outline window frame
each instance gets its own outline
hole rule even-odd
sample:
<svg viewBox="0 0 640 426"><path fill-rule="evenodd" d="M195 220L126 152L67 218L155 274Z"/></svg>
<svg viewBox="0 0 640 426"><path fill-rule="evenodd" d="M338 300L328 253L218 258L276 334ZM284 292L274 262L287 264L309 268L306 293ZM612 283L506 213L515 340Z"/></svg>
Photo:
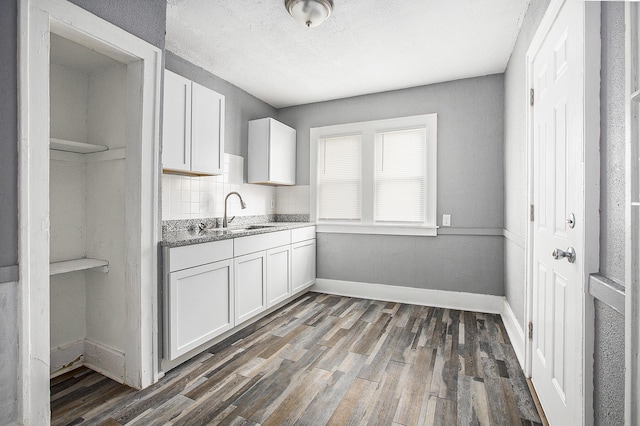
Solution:
<svg viewBox="0 0 640 426"><path fill-rule="evenodd" d="M317 232L398 235L436 236L438 227L436 223L437 199L437 113L420 115L310 128L310 219L317 225ZM375 138L377 133L405 130L425 126L427 135L427 183L425 202L425 220L423 224L410 223L374 222L375 203ZM361 197L362 219L358 222L352 221L318 220L318 147L320 139L350 135L362 134L362 192Z"/></svg>

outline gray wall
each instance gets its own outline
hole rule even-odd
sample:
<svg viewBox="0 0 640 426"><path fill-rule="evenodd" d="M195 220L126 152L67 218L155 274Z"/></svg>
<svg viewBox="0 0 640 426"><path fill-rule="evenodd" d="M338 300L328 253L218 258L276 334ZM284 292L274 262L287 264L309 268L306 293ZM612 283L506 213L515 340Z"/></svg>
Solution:
<svg viewBox="0 0 640 426"><path fill-rule="evenodd" d="M625 120L625 45L624 2L603 2L601 10L601 118L601 212L600 223L601 229L600 274L623 284L625 269ZM596 299L595 308L594 398L595 425L612 425L623 424L624 416L624 371L625 365L624 344L624 316Z"/></svg>
<svg viewBox="0 0 640 426"><path fill-rule="evenodd" d="M475 293L497 295L503 295L502 282L503 236L481 236L447 235L432 237L350 234L338 234L318 233L317 238L317 276L321 278L369 283L379 283L398 286Z"/></svg>
<svg viewBox="0 0 640 426"><path fill-rule="evenodd" d="M18 327L17 323L18 319L17 304L18 283L13 282L9 283L0 283L0 395L0 424L11 424L15 422L17 414L17 397L18 393L17 382L18 358Z"/></svg>
<svg viewBox="0 0 640 426"><path fill-rule="evenodd" d="M166 68L195 82L225 95L225 153L240 155L245 158L244 178L247 179L248 135L248 121L259 118L270 117L276 118L278 113L276 109L243 90L199 67L179 57L168 50L165 57L165 64Z"/></svg>
<svg viewBox="0 0 640 426"><path fill-rule="evenodd" d="M504 142L505 228L513 238L505 238L505 295L520 325L524 330L525 312L525 255L524 242L528 213L527 199L526 160L526 110L528 103L528 93L526 82L526 52L544 14L551 0L532 0L530 4L505 72L505 121Z"/></svg>
<svg viewBox="0 0 640 426"><path fill-rule="evenodd" d="M17 119L17 0L5 0L0 2L0 76L0 148L0 267L15 267L18 261L17 228L17 171L18 167L17 156L18 130ZM17 370L18 366L17 299L18 286L16 282L4 282L0 282L0 384L0 422L15 423L17 415ZM16 277L6 279L13 281Z"/></svg>
<svg viewBox="0 0 640 426"><path fill-rule="evenodd" d="M503 76L500 74L325 102L286 108L279 111L279 120L297 129L297 184L309 184L309 130L313 127L431 113L438 113L438 193L437 202L438 222L444 212L452 215L451 223L453 228L480 228L498 230L503 229L503 159L502 152L504 120ZM341 234L321 234L318 240L318 277L344 280L502 295L504 262L501 237L483 236L394 237L384 236L361 236Z"/></svg>
<svg viewBox="0 0 640 426"><path fill-rule="evenodd" d="M594 424L604 426L624 424L625 376L625 359L624 350L625 346L624 317L604 303L595 299L595 321L594 340L595 344L594 363Z"/></svg>
<svg viewBox="0 0 640 426"><path fill-rule="evenodd" d="M17 148L18 137L17 130L17 0L2 0L0 4L0 64L0 119L0 260L0 268L16 265L18 261L17 242Z"/></svg>
<svg viewBox="0 0 640 426"><path fill-rule="evenodd" d="M166 0L102 0L98 1L94 0L68 0L71 2L108 21L130 33L146 41L159 48L164 49L165 43L166 17Z"/></svg>
<svg viewBox="0 0 640 426"><path fill-rule="evenodd" d="M601 232L600 274L601 274L623 285L625 272L624 254L625 248L625 47L624 2L603 2L601 10L601 38L602 48L601 71L601 195Z"/></svg>

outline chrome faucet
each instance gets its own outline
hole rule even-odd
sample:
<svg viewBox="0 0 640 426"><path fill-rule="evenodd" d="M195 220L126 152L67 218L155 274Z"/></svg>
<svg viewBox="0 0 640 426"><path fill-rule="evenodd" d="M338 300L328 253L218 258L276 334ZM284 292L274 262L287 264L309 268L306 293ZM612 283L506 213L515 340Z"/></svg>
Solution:
<svg viewBox="0 0 640 426"><path fill-rule="evenodd" d="M228 224L227 209L227 201L229 197L230 196L234 194L238 196L239 200L240 200L241 208L244 209L246 208L246 204L243 200L241 196L238 192L233 191L226 195L225 200L225 205L223 221L223 228L227 228Z"/></svg>

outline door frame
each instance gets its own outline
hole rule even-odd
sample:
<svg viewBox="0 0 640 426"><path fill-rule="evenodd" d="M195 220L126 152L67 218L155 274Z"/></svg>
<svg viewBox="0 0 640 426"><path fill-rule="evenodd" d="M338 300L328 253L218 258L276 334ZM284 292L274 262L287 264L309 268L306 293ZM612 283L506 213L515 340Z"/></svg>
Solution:
<svg viewBox="0 0 640 426"><path fill-rule="evenodd" d="M640 393L640 331L638 327L640 316L640 203L638 197L640 186L640 165L637 161L640 149L639 143L640 131L639 113L640 91L640 30L638 20L639 7L637 3L625 2L625 89L626 95L625 130L626 134L625 171L626 191L625 199L625 256L626 260L625 283L625 360L626 373L625 394L625 425L636 425L640 420L640 407L637 403Z"/></svg>
<svg viewBox="0 0 640 426"><path fill-rule="evenodd" d="M593 425L593 364L594 342L594 310L593 299L588 290L589 274L599 271L599 240L600 156L599 152L600 130L600 67L601 63L600 34L600 2L587 2L580 0L552 0L531 42L526 55L526 87L527 99L534 82L533 63L538 52L565 2L572 1L579 1L583 8L583 28L585 40L584 72L585 78L583 115L584 119L583 138L583 163L581 183L584 189L584 240L583 247L578 247L577 251L584 254L584 267L580 273L583 291L582 308L583 327L582 366L582 418L585 425ZM525 253L526 258L525 275L525 320L527 324L533 322L533 222L527 217ZM533 157L534 127L533 106L526 105L527 153L527 198L529 208L534 205L534 176ZM532 340L525 339L525 375L531 378L532 370L533 348Z"/></svg>
<svg viewBox="0 0 640 426"><path fill-rule="evenodd" d="M162 51L146 42L65 0L19 0L18 20L19 154L19 267L20 275L18 299L19 331L18 408L20 424L48 424L50 417L49 392L50 363L49 238L49 59L50 32L55 33L127 64L127 113L125 178L128 183L124 194L126 206L138 206L128 211L124 229L127 235L140 237L128 240L125 248L127 285L126 296L127 324L125 346L125 384L140 388L148 386L158 379L157 308L157 246L160 234L159 209L159 151L160 83L162 72Z"/></svg>

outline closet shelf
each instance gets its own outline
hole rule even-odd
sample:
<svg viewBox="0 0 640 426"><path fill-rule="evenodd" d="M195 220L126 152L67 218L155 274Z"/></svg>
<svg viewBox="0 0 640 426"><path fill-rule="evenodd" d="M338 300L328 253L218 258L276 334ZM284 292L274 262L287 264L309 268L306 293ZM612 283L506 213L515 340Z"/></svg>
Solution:
<svg viewBox="0 0 640 426"><path fill-rule="evenodd" d="M93 269L99 272L107 273L109 270L109 262L104 260L88 258L83 258L66 261L50 263L50 275L56 275L71 272Z"/></svg>
<svg viewBox="0 0 640 426"><path fill-rule="evenodd" d="M73 152L83 154L105 151L109 150L107 146L97 145L85 143L54 138L50 138L50 149L60 151Z"/></svg>

